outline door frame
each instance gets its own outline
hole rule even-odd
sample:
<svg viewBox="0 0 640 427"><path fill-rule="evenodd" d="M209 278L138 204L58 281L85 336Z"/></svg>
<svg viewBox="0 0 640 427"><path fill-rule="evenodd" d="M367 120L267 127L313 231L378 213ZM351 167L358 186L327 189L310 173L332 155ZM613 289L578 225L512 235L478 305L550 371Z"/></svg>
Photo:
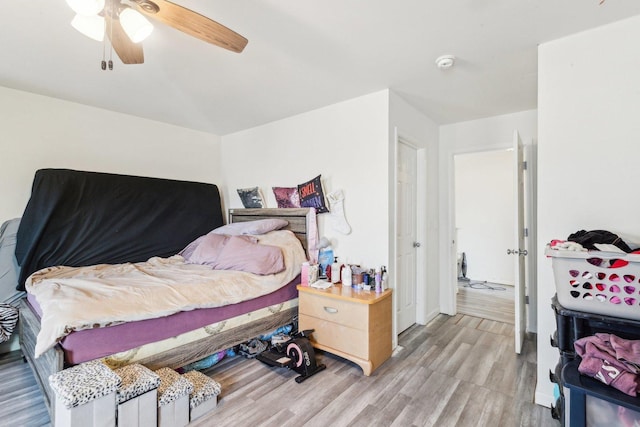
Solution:
<svg viewBox="0 0 640 427"><path fill-rule="evenodd" d="M399 130L397 126L393 128L393 157L392 186L391 186L393 210L392 233L392 249L389 260L390 266L389 271L393 284L397 284L396 256L398 243L396 238L397 234L397 221L398 207L396 190L398 161L398 146L400 141L416 150L417 161L416 186L417 197L416 202L416 238L423 244L417 249L416 258L416 281L417 285L416 292L416 323L423 325L428 322L427 305L427 274L426 270L427 238L427 159L427 149L419 145L415 139ZM394 292L393 297L393 348L397 347L397 296Z"/></svg>
<svg viewBox="0 0 640 427"><path fill-rule="evenodd" d="M457 255L456 250L457 246L455 224L455 164L454 159L457 154L464 154L511 149L513 145L511 140L505 143L456 149L450 151L446 157L447 167L447 181L446 190L449 195L445 213L446 225L444 242L441 241L444 256L441 264L440 301L441 312L450 315L457 315L456 289L457 285ZM529 230L529 234L526 239L527 249L535 246L536 226L535 208L536 204L535 184L536 174L535 147L531 147L533 141L524 144L524 156L528 166L526 178L529 182L525 191L525 223ZM527 273L526 294L530 299L530 304L526 306L526 331L536 332L535 312L536 302L535 277L531 280L536 268L536 261L534 257L527 256Z"/></svg>

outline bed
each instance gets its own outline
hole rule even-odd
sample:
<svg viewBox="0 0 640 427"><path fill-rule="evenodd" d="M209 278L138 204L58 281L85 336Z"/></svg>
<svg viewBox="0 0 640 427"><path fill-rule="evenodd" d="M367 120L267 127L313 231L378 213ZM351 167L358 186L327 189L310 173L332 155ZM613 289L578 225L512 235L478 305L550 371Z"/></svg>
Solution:
<svg viewBox="0 0 640 427"><path fill-rule="evenodd" d="M50 169L36 172L31 198L21 222L15 256L21 265L20 286L37 276L31 274L58 265L84 267L98 264L138 263L156 257L169 259L198 237L222 225L222 211L217 186L209 184L66 170ZM36 357L37 338L43 328L40 321L43 315L39 302L30 294L20 302L19 338L23 355L32 368L48 408L52 411L53 396L48 381L49 375L72 365L100 357L113 366L140 363L152 369L163 367L178 368L277 328L294 322L297 315L296 277L274 291L249 300L218 307L189 309L165 316L122 323L111 326L72 331L57 344ZM229 209L229 224L235 224L264 219L286 219L285 233L293 234L306 250L309 235L316 233L314 211L307 209Z"/></svg>

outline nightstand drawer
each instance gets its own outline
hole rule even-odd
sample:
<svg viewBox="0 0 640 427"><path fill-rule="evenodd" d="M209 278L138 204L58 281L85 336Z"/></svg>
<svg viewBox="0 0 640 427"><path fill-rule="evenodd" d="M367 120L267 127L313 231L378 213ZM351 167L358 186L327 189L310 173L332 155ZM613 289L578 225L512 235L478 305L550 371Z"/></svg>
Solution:
<svg viewBox="0 0 640 427"><path fill-rule="evenodd" d="M368 326L368 307L364 304L316 295L304 294L301 293L299 297L299 314L305 314L320 319L326 320L352 328L362 330L367 330Z"/></svg>
<svg viewBox="0 0 640 427"><path fill-rule="evenodd" d="M354 356L364 359L368 359L368 344L367 335L363 331L321 319L301 314L299 316L299 324L301 330L308 329L314 329L311 338L312 343L317 343L330 348L339 349Z"/></svg>

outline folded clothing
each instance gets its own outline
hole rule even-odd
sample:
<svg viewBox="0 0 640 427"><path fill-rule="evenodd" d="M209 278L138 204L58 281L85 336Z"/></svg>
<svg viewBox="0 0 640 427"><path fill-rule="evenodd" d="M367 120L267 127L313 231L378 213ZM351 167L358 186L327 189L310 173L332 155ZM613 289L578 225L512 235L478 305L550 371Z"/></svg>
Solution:
<svg viewBox="0 0 640 427"><path fill-rule="evenodd" d="M574 251L581 252L585 252L588 250L580 244L575 242L567 241L557 239L553 239L550 244L551 249L562 250Z"/></svg>
<svg viewBox="0 0 640 427"><path fill-rule="evenodd" d="M578 369L580 373L596 378L602 382L615 388L624 393L635 397L640 387L640 369L640 341L625 340L612 334L598 333L593 336L586 337L575 341L574 345L576 352L582 359Z"/></svg>

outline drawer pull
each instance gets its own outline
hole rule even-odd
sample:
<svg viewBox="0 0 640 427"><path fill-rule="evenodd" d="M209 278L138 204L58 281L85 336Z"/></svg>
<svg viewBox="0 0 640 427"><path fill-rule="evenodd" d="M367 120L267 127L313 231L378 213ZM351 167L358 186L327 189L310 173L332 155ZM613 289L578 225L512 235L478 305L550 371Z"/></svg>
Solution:
<svg viewBox="0 0 640 427"><path fill-rule="evenodd" d="M324 306L324 310L329 313L334 314L338 312L338 309L331 307Z"/></svg>

